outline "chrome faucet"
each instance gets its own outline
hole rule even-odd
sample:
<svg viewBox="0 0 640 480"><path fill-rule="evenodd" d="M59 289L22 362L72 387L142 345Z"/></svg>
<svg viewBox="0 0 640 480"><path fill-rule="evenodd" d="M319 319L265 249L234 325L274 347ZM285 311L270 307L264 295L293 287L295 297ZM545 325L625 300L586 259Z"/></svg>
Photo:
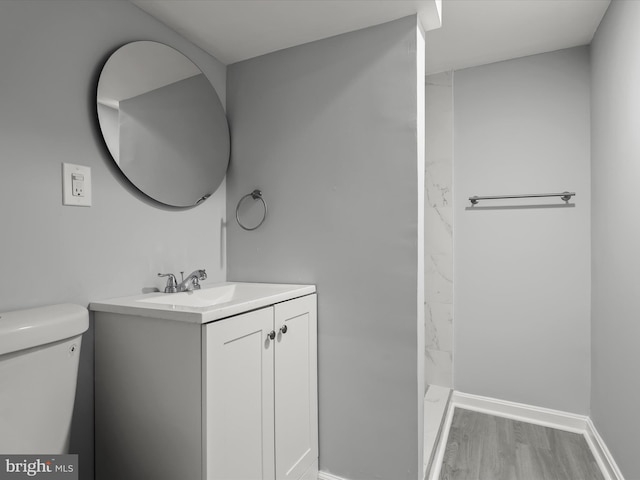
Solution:
<svg viewBox="0 0 640 480"><path fill-rule="evenodd" d="M196 270L184 278L184 272L181 272L182 277L182 281L178 284L175 276L171 273L166 274L158 273L158 277L168 277L164 292L167 293L172 293L196 290L201 288L199 281L208 279L205 269L199 269L201 270Z"/></svg>
<svg viewBox="0 0 640 480"><path fill-rule="evenodd" d="M167 283L164 290L165 293L174 293L178 292L178 288L177 281L175 277L172 273L163 274L161 273L157 273L158 277L168 277L167 279Z"/></svg>
<svg viewBox="0 0 640 480"><path fill-rule="evenodd" d="M201 288L199 281L208 279L207 278L206 270L202 269L200 270L196 270L184 278L183 272L181 272L182 277L182 281L177 287L180 292L196 290Z"/></svg>

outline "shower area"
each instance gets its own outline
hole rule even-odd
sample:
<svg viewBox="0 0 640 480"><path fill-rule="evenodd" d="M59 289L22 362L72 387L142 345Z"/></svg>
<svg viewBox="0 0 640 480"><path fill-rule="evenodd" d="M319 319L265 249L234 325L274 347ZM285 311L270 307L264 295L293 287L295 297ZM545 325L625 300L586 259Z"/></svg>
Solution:
<svg viewBox="0 0 640 480"><path fill-rule="evenodd" d="M425 348L424 355L425 389L424 412L424 473L428 474L443 423L453 384L453 268L453 76L453 72L445 72L427 76L425 93L426 109L425 129L426 140L424 213L425 243L424 247L425 267L425 319Z"/></svg>

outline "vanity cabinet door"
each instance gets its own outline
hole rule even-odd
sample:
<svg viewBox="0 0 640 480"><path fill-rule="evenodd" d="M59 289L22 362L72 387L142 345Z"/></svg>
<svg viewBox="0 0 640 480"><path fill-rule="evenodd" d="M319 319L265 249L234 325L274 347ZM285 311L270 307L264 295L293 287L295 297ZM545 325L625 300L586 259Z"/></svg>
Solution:
<svg viewBox="0 0 640 480"><path fill-rule="evenodd" d="M274 462L274 349L276 341L268 338L273 329L274 309L269 307L263 309L211 323L203 326L203 354L204 358L203 381L205 386L204 411L206 429L204 436L206 480L273 480L275 471Z"/></svg>
<svg viewBox="0 0 640 480"><path fill-rule="evenodd" d="M280 303L275 305L275 331L277 332L275 354L275 426L276 480L299 480L306 472L314 477L312 472L307 472L318 459L317 369L317 331L316 294Z"/></svg>

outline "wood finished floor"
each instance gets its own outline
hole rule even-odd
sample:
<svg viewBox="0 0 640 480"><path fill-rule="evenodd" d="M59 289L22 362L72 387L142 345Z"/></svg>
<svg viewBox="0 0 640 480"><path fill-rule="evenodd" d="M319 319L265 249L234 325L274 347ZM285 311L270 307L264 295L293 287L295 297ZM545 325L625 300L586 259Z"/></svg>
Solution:
<svg viewBox="0 0 640 480"><path fill-rule="evenodd" d="M440 480L605 480L583 436L579 434L567 432L477 412L456 408L454 413L441 469Z"/></svg>

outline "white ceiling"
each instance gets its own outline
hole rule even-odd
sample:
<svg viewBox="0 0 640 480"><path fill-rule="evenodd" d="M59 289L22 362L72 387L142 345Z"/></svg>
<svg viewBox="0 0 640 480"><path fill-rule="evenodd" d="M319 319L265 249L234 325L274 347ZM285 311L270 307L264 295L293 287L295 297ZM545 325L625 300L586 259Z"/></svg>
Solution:
<svg viewBox="0 0 640 480"><path fill-rule="evenodd" d="M426 57L427 71L433 73L452 70L571 47L589 44L611 0L443 0L442 28L427 33Z"/></svg>
<svg viewBox="0 0 640 480"><path fill-rule="evenodd" d="M427 28L433 27L434 0L407 1L399 0L129 0L223 62L229 64L285 48L382 23L417 13ZM427 74L472 66L589 43L611 0L442 0L442 27L427 32Z"/></svg>

